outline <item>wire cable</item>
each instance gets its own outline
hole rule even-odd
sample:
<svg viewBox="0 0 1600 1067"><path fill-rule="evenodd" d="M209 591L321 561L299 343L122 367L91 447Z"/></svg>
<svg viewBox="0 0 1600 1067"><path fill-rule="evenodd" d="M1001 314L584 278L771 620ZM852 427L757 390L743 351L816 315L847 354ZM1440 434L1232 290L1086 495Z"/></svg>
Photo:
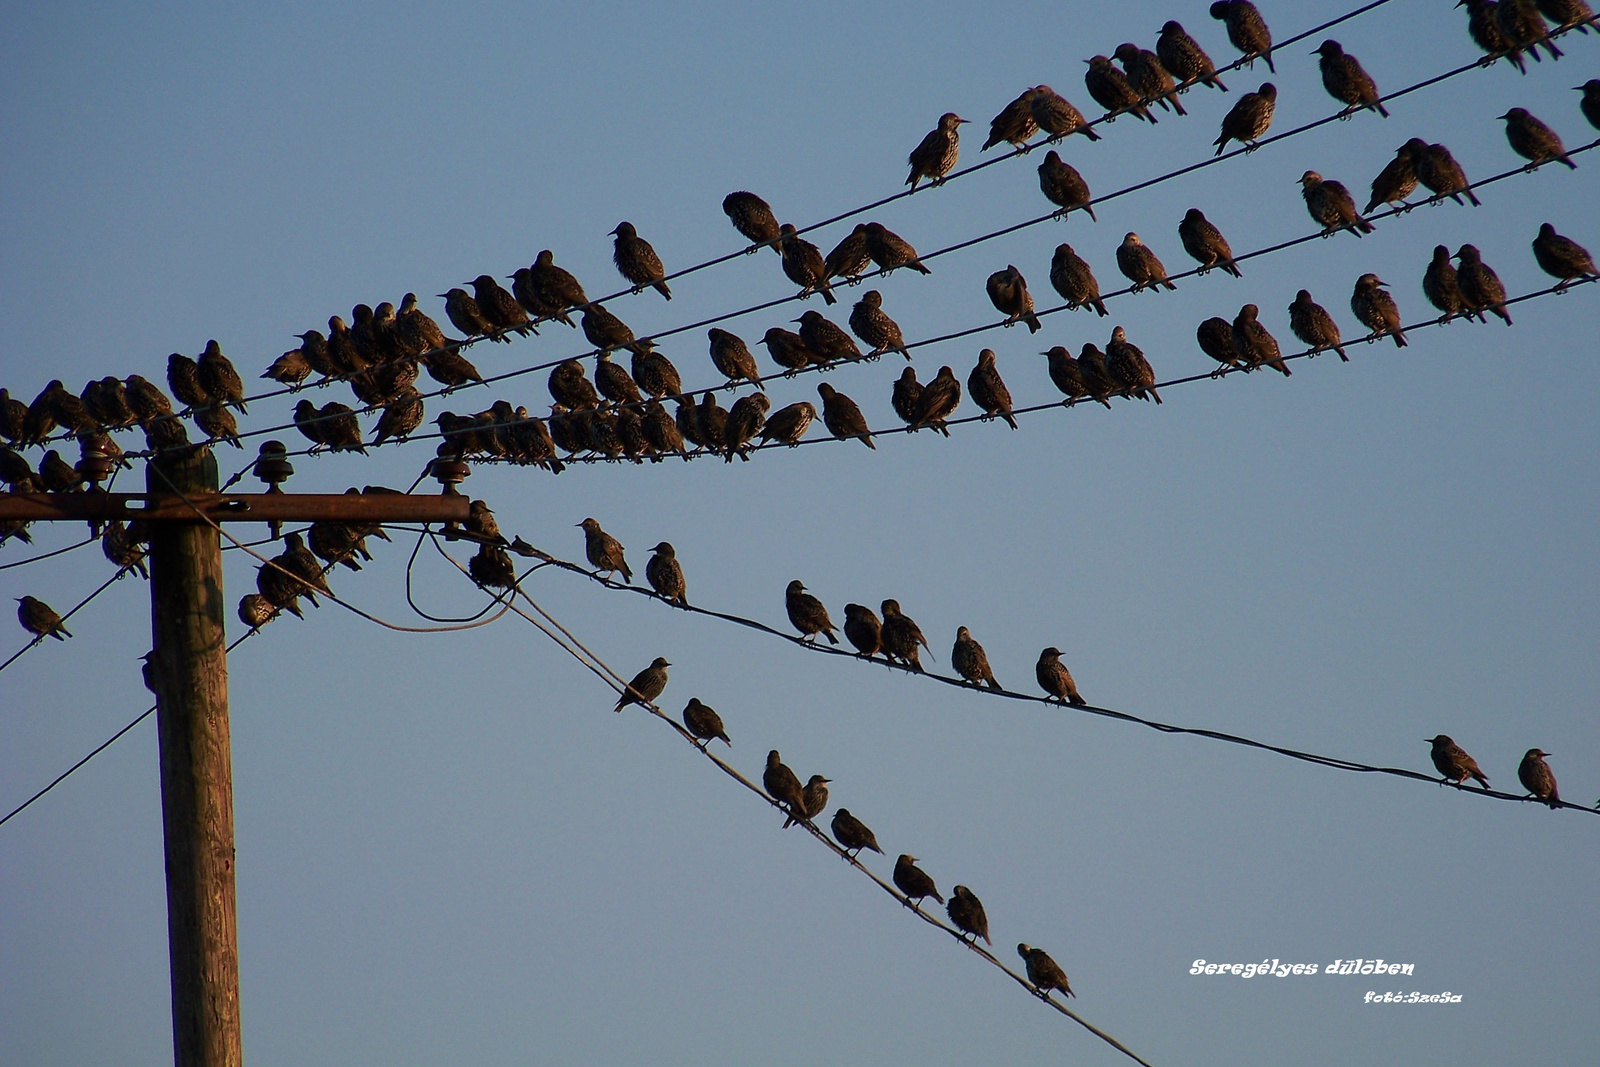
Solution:
<svg viewBox="0 0 1600 1067"><path fill-rule="evenodd" d="M0 571L23 566L65 554L96 542L100 539L92 536L83 540L58 549L23 559L14 561L0 565Z"/></svg>
<svg viewBox="0 0 1600 1067"><path fill-rule="evenodd" d="M101 585L62 616L60 620L63 624L112 585L132 568L121 568ZM49 634L42 634L35 637L0 664L0 671L4 671L26 653L41 644Z"/></svg>

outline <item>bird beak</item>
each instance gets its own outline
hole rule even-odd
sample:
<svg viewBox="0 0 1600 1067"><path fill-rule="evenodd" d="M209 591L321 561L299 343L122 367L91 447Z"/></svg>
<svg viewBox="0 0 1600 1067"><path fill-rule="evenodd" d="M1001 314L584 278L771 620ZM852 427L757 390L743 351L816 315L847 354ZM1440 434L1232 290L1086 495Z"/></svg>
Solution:
<svg viewBox="0 0 1600 1067"><path fill-rule="evenodd" d="M448 294L436 294L437 297L444 299L448 299Z"/></svg>
<svg viewBox="0 0 1600 1067"><path fill-rule="evenodd" d="M798 323L799 323L803 320L796 318L798 319L791 320L791 322Z"/></svg>

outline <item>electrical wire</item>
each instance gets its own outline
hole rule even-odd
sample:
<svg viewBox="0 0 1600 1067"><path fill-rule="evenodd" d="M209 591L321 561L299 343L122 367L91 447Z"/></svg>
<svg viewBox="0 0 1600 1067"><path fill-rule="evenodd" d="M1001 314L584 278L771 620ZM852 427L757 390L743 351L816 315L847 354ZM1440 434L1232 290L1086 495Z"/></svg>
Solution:
<svg viewBox="0 0 1600 1067"><path fill-rule="evenodd" d="M91 536L83 540L49 552L3 564L0 564L0 571L23 566L64 554L97 542L100 538Z"/></svg>
<svg viewBox="0 0 1600 1067"><path fill-rule="evenodd" d="M125 567L120 569L95 590L59 618L63 624L112 585L131 569ZM41 644L51 634L42 634L35 637L0 664L0 671L4 671L26 653Z"/></svg>

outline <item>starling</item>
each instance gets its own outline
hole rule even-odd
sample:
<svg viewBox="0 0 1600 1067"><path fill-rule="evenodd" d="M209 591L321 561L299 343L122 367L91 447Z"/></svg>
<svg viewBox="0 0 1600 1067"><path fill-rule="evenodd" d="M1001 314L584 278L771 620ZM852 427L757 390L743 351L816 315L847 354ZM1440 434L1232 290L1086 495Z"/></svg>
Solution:
<svg viewBox="0 0 1600 1067"><path fill-rule="evenodd" d="M824 425L833 437L840 440L857 438L869 449L875 450L870 429L857 404L849 397L839 392L829 383L823 382L818 384L818 392L823 402L822 417Z"/></svg>
<svg viewBox="0 0 1600 1067"><path fill-rule="evenodd" d="M725 462L731 462L734 455L738 454L742 460L748 460L747 444L757 436L766 424L766 416L770 406L770 399L761 391L738 398L730 407L723 438Z"/></svg>
<svg viewBox="0 0 1600 1067"><path fill-rule="evenodd" d="M975 685L982 683L995 690L1003 689L995 678L984 650L981 645L972 638L968 627L960 626L957 631L951 661L956 672L969 683Z"/></svg>
<svg viewBox="0 0 1600 1067"><path fill-rule="evenodd" d="M1018 427L1012 412L1012 398L995 365L996 355L993 350L987 348L980 351L977 363L966 381L972 401L984 410L982 418L986 422L998 415L1004 419L1014 431Z"/></svg>
<svg viewBox="0 0 1600 1067"><path fill-rule="evenodd" d="M188 447L189 443L187 433L182 423L171 417L151 422L145 431L148 447L157 451L177 450Z"/></svg>
<svg viewBox="0 0 1600 1067"><path fill-rule="evenodd" d="M548 422L549 431L554 444L563 449L571 456L588 448L586 434L580 434L578 425L567 407L559 403L551 404L551 412Z"/></svg>
<svg viewBox="0 0 1600 1067"><path fill-rule="evenodd" d="M1482 206L1469 185L1463 169L1443 144L1425 144L1418 138L1410 141L1414 169L1420 182L1434 194L1433 200L1448 195L1458 204L1463 203L1460 195L1464 194L1473 206Z"/></svg>
<svg viewBox="0 0 1600 1067"><path fill-rule="evenodd" d="M549 312L550 316L572 325L570 318L565 313L567 309L585 306L590 303L581 285L571 273L553 263L553 252L547 249L539 252L530 270L530 282L540 303L555 310Z"/></svg>
<svg viewBox="0 0 1600 1067"><path fill-rule="evenodd" d="M1494 270L1482 261L1479 249L1471 244L1463 244L1458 251L1458 282L1464 305L1470 311L1476 313L1480 321L1485 321L1483 312L1487 310L1501 318L1507 326L1512 325L1512 319L1505 305L1507 295L1505 287Z"/></svg>
<svg viewBox="0 0 1600 1067"><path fill-rule="evenodd" d="M665 271L661 260L649 242L638 236L636 229L630 222L622 221L611 233L615 238L613 259L618 271L632 286L635 293L641 291L646 284L653 287L667 299L671 300L671 292L665 281Z"/></svg>
<svg viewBox="0 0 1600 1067"><path fill-rule="evenodd" d="M1036 678L1041 688L1058 702L1070 704L1074 706L1086 706L1067 667L1060 662L1060 649L1049 647L1043 650L1036 665Z"/></svg>
<svg viewBox="0 0 1600 1067"><path fill-rule="evenodd" d="M326 339L320 331L312 330L296 335L301 341L300 350L315 373L320 374L324 380L338 377L343 373L329 356Z"/></svg>
<svg viewBox="0 0 1600 1067"><path fill-rule="evenodd" d="M372 350L378 361L386 362L402 358L408 354L402 351L402 342L399 335L397 314L394 305L386 301L377 305L372 318ZM356 333L352 327L352 335Z"/></svg>
<svg viewBox="0 0 1600 1067"><path fill-rule="evenodd" d="M809 822L826 809L829 798L827 784L831 781L820 775L812 775L802 790L802 802L800 811L784 823L785 828L799 821Z"/></svg>
<svg viewBox="0 0 1600 1067"><path fill-rule="evenodd" d="M1422 289L1428 300L1443 313L1438 323L1445 323L1464 311L1465 305L1459 285L1457 271L1452 263L1448 248L1442 244L1434 248L1432 259L1422 278Z"/></svg>
<svg viewBox="0 0 1600 1067"><path fill-rule="evenodd" d="M13 537L25 544L33 544L31 535L27 531L27 527L31 524L27 521L14 519L10 520L0 520L0 545Z"/></svg>
<svg viewBox="0 0 1600 1067"><path fill-rule="evenodd" d="M1587 24L1594 24L1595 14L1585 0L1535 0L1537 9L1555 25L1555 33L1576 28L1580 33L1587 34L1588 28Z"/></svg>
<svg viewBox="0 0 1600 1067"><path fill-rule="evenodd" d="M42 443L56 427L53 399L55 391L65 389L60 380L54 380L45 387L28 406L25 414L23 432L19 443L26 444Z"/></svg>
<svg viewBox="0 0 1600 1067"><path fill-rule="evenodd" d="M1049 136L1048 143L1055 143L1075 132L1080 132L1093 142L1101 139L1077 108L1047 85L1039 85L1034 88L1029 104L1032 117L1037 126Z"/></svg>
<svg viewBox="0 0 1600 1067"><path fill-rule="evenodd" d="M265 596L259 593L250 593L241 598L238 607L238 617L249 629L253 634L277 616L279 609Z"/></svg>
<svg viewBox="0 0 1600 1067"><path fill-rule="evenodd" d="M759 381L760 373L757 363L743 339L728 331L713 327L708 330L710 356L715 367L727 380L729 388L740 380L746 380L754 383Z"/></svg>
<svg viewBox="0 0 1600 1067"><path fill-rule="evenodd" d="M1166 21L1156 45L1156 53L1162 66L1183 83L1199 81L1208 86L1227 92L1227 88L1216 75L1214 63L1203 49L1184 29L1177 21Z"/></svg>
<svg viewBox="0 0 1600 1067"><path fill-rule="evenodd" d="M1387 332L1393 339L1397 347L1406 347L1408 343L1401 328L1401 320L1395 300L1384 288L1385 284L1376 275L1369 273L1358 278L1351 300L1351 308L1357 319L1369 328L1368 340L1373 340Z"/></svg>
<svg viewBox="0 0 1600 1067"><path fill-rule="evenodd" d="M1246 370L1250 369L1235 348L1232 324L1224 318L1213 316L1201 322L1196 329L1197 343L1203 352L1218 362L1219 366L1212 372L1211 378L1222 377L1230 369Z"/></svg>
<svg viewBox="0 0 1600 1067"><path fill-rule="evenodd" d="M780 228L782 238L779 245L783 271L790 280L801 287L801 296L820 291L826 303L831 305L837 302L828 283L825 260L819 248L814 244L799 236L794 226L784 223Z"/></svg>
<svg viewBox="0 0 1600 1067"><path fill-rule="evenodd" d="M450 389L456 388L474 381L480 382L484 379L474 365L456 350L452 348L435 349L422 358L422 363L431 378Z"/></svg>
<svg viewBox="0 0 1600 1067"><path fill-rule="evenodd" d="M60 641L73 636L64 626L62 618L44 602L31 596L16 598L19 605L17 615L21 625L25 630L39 639L50 635Z"/></svg>
<svg viewBox="0 0 1600 1067"><path fill-rule="evenodd" d="M965 934L970 935L974 941L980 937L987 943L991 945L987 918L981 903L968 887L957 885L953 888L951 898L947 905L947 913L953 924Z"/></svg>
<svg viewBox="0 0 1600 1067"><path fill-rule="evenodd" d="M906 366L892 388L891 405L897 415L915 431L917 427L917 410L923 390L922 384L918 382L914 367Z"/></svg>
<svg viewBox="0 0 1600 1067"><path fill-rule="evenodd" d="M1276 74L1271 54L1272 45L1270 32L1258 9L1247 0L1218 0L1209 9L1211 17L1225 22L1229 40L1253 66L1254 58L1263 58L1271 71Z"/></svg>
<svg viewBox="0 0 1600 1067"><path fill-rule="evenodd" d="M722 208L738 232L755 244L746 253L753 253L762 245L767 245L775 251L780 251L776 243L780 237L780 227L770 205L756 194L745 191L737 191L727 195L723 200Z"/></svg>
<svg viewBox="0 0 1600 1067"><path fill-rule="evenodd" d="M1517 154L1531 161L1526 170L1533 170L1543 163L1553 159L1561 162L1571 169L1577 169L1576 164L1567 156L1559 135L1546 124L1522 108L1514 108L1499 117L1507 122L1505 131L1510 146Z"/></svg>
<svg viewBox="0 0 1600 1067"><path fill-rule="evenodd" d="M785 589L786 611L791 622L806 641L813 641L819 633L827 637L831 644L837 645L839 640L833 635L836 628L829 618L826 608L819 599L806 592L806 587L798 580L792 580Z"/></svg>
<svg viewBox="0 0 1600 1067"><path fill-rule="evenodd" d="M887 660L902 662L914 671L921 672L919 647L928 650L931 657L931 648L917 623L902 612L897 600L887 599L881 603L882 620L880 631L880 647Z"/></svg>
<svg viewBox="0 0 1600 1067"><path fill-rule="evenodd" d="M13 444L20 443L24 435L28 406L19 400L12 398L7 389L0 388L0 437Z"/></svg>
<svg viewBox="0 0 1600 1067"><path fill-rule="evenodd" d="M923 274L931 274L931 270L922 264L914 247L907 241L878 222L865 223L866 248L871 259L886 274L904 266Z"/></svg>
<svg viewBox="0 0 1600 1067"><path fill-rule="evenodd" d="M1535 62L1540 62L1539 49L1542 45L1554 61L1564 54L1548 37L1549 29L1532 0L1502 0L1495 8L1496 20L1502 33L1511 46L1524 49Z"/></svg>
<svg viewBox="0 0 1600 1067"><path fill-rule="evenodd" d="M1141 349L1127 341L1124 328L1119 325L1114 328L1106 349L1106 370L1114 381L1118 383L1122 395L1148 400L1153 399L1159 406L1162 402L1155 388L1155 376L1152 368Z"/></svg>
<svg viewBox="0 0 1600 1067"><path fill-rule="evenodd" d="M882 855L883 851L879 845L871 829L854 816L846 808L838 808L831 822L831 827L834 837L842 847L854 857L864 850L869 849Z"/></svg>
<svg viewBox="0 0 1600 1067"><path fill-rule="evenodd" d="M314 451L321 448L326 444L323 432L323 424L318 421L318 408L309 400L300 400L293 411L293 421L303 436L312 442Z"/></svg>
<svg viewBox="0 0 1600 1067"><path fill-rule="evenodd" d="M128 405L142 428L148 429L151 422L161 418L170 418L173 414L173 407L167 397L151 382L139 375L130 375L125 381Z"/></svg>
<svg viewBox="0 0 1600 1067"><path fill-rule="evenodd" d="M43 455L38 472L38 479L47 492L62 493L74 491L83 484L84 478L73 466L65 461L56 450L49 450Z"/></svg>
<svg viewBox="0 0 1600 1067"><path fill-rule="evenodd" d="M331 335L335 330L334 324L337 319L343 333L342 344L347 344L351 351L344 359L329 352L329 360L343 367L353 361L363 367L386 361L386 350L394 339L388 339L381 344L378 335L379 327L373 310L369 305L362 303L354 306L352 310L352 325L345 327L342 320L336 316L329 318L330 334L328 341L330 349L334 343Z"/></svg>
<svg viewBox="0 0 1600 1067"><path fill-rule="evenodd" d="M1557 809L1561 802L1554 774L1544 761L1544 757L1550 754L1536 748L1527 751L1518 768L1518 779L1532 797L1545 803L1553 810Z"/></svg>
<svg viewBox="0 0 1600 1067"><path fill-rule="evenodd" d="M641 415L634 407L621 407L613 410L618 437L621 443L624 455L636 464L643 463L643 457L650 454L651 446L644 432Z"/></svg>
<svg viewBox="0 0 1600 1067"><path fill-rule="evenodd" d="M16 492L28 491L19 487L32 485L36 478L35 473L26 458L21 454L9 448L0 448L0 482L5 482Z"/></svg>
<svg viewBox="0 0 1600 1067"><path fill-rule="evenodd" d="M1143 102L1159 104L1163 110L1175 110L1178 115L1188 114L1176 96L1174 79L1163 66L1156 53L1139 47L1132 42L1119 44L1112 56L1121 63L1128 83Z"/></svg>
<svg viewBox="0 0 1600 1067"><path fill-rule="evenodd" d="M1339 42L1326 39L1313 54L1320 55L1319 65L1324 86L1329 94L1346 105L1340 117L1347 117L1363 107L1375 110L1386 119L1390 115L1383 106L1375 82L1356 58L1345 52Z"/></svg>
<svg viewBox="0 0 1600 1067"><path fill-rule="evenodd" d="M1323 227L1322 236L1326 236L1341 228L1359 237L1371 231L1375 228L1357 213L1352 195L1342 183L1324 179L1317 172L1308 170L1301 176L1302 194L1311 217Z"/></svg>
<svg viewBox="0 0 1600 1067"><path fill-rule="evenodd" d="M1493 0L1457 0L1456 7L1466 6L1468 13L1468 32L1472 39L1489 57L1481 61L1484 66L1503 55L1522 73L1526 74L1526 64L1519 48L1514 48L1501 29L1497 17L1498 4Z"/></svg>
<svg viewBox="0 0 1600 1067"><path fill-rule="evenodd" d="M232 405L242 412L246 411L242 379L232 364L223 354L216 340L208 341L198 361L197 370L199 384L214 403Z"/></svg>
<svg viewBox="0 0 1600 1067"><path fill-rule="evenodd" d="M1204 274L1214 267L1218 267L1235 277L1241 277L1241 272L1234 261L1230 246L1217 227L1208 220L1198 208L1190 208L1179 225L1178 232L1185 251L1201 265L1200 273Z"/></svg>
<svg viewBox="0 0 1600 1067"><path fill-rule="evenodd" d="M808 310L796 321L801 326L798 335L805 348L815 357L815 362L827 365L842 360L858 360L864 358L857 344L844 330L815 310Z"/></svg>
<svg viewBox="0 0 1600 1067"><path fill-rule="evenodd" d="M211 404L211 397L200 382L197 362L176 352L168 356L167 379L173 394L185 407L185 411Z"/></svg>
<svg viewBox="0 0 1600 1067"><path fill-rule="evenodd" d="M866 224L857 224L826 256L824 262L824 274L827 279L838 278L856 282L872 263L868 247Z"/></svg>
<svg viewBox="0 0 1600 1067"><path fill-rule="evenodd" d="M931 426L948 438L949 434L944 421L959 405L961 398L961 386L950 366L942 366L934 379L921 389L918 397L912 429L918 429L924 426Z"/></svg>
<svg viewBox="0 0 1600 1067"><path fill-rule="evenodd" d="M207 435L208 441L226 441L241 449L243 445L239 439L237 423L232 412L221 406L198 408L192 416L197 427Z"/></svg>
<svg viewBox="0 0 1600 1067"><path fill-rule="evenodd" d="M675 396L682 392L681 378L676 368L667 357L651 349L643 352L633 352L631 359L632 377L642 391L652 397Z"/></svg>
<svg viewBox="0 0 1600 1067"><path fill-rule="evenodd" d="M1009 327L1020 320L1026 321L1030 332L1038 332L1042 327L1034 313L1033 301L1021 272L1013 265L1008 265L1005 269L991 274L986 281L986 289L993 306L1008 317L1003 324Z"/></svg>
<svg viewBox="0 0 1600 1067"><path fill-rule="evenodd" d="M1156 254L1143 243L1136 233L1128 232L1115 254L1120 271L1135 283L1131 292L1138 292L1146 288L1164 286L1171 291L1177 287L1168 279L1166 270Z"/></svg>
<svg viewBox="0 0 1600 1067"><path fill-rule="evenodd" d="M661 541L651 550L654 554L647 563L645 573L648 584L662 599L687 608L686 585L682 568L677 559L674 548L669 542Z"/></svg>
<svg viewBox="0 0 1600 1067"><path fill-rule="evenodd" d="M761 440L785 444L791 447L796 447L817 415L815 407L808 402L803 401L788 405L772 415L760 433Z"/></svg>
<svg viewBox="0 0 1600 1067"><path fill-rule="evenodd" d="M519 442L521 453L525 460L559 474L564 468L556 453L556 447L549 429L543 420L530 415L526 407L520 405L515 412L518 421L513 430ZM646 422L646 432L648 437L648 422ZM681 450L681 438L677 446ZM672 422L668 416L669 427Z"/></svg>
<svg viewBox="0 0 1600 1067"><path fill-rule="evenodd" d="M407 355L419 356L432 350L444 348L453 344L445 335L436 322L419 308L416 294L408 292L403 296L395 325L395 333L402 352Z"/></svg>
<svg viewBox="0 0 1600 1067"><path fill-rule="evenodd" d="M851 603L845 606L845 620L843 630L847 639L860 655L869 658L881 650L881 623L878 617L868 606Z"/></svg>
<svg viewBox="0 0 1600 1067"><path fill-rule="evenodd" d="M1059 990L1067 996L1076 997L1070 987L1068 978L1058 964L1043 950L1020 943L1017 947L1019 955L1024 961L1028 979L1039 995L1048 999L1048 994L1053 990Z"/></svg>
<svg viewBox="0 0 1600 1067"><path fill-rule="evenodd" d="M587 518L577 525L584 530L586 558L599 574L609 576L620 571L626 583L631 583L632 574L625 560L624 549L620 542L602 530L599 523L592 518Z"/></svg>
<svg viewBox="0 0 1600 1067"><path fill-rule="evenodd" d="M1053 287L1072 309L1086 306L1091 307L1101 316L1108 315L1100 296L1099 286L1088 263L1076 254L1070 245L1064 243L1057 246L1053 256L1049 277Z"/></svg>
<svg viewBox="0 0 1600 1067"><path fill-rule="evenodd" d="M899 327L882 309L882 293L877 290L868 290L854 306L848 321L851 329L861 340L873 348L863 358L874 359L891 350L901 353L907 360L911 359Z"/></svg>
<svg viewBox="0 0 1600 1067"><path fill-rule="evenodd" d="M1065 405L1072 406L1079 400L1091 396L1082 368L1066 347L1057 345L1042 354L1046 356L1048 372L1053 384L1066 396ZM1109 403L1103 398L1095 398L1109 409Z"/></svg>
<svg viewBox="0 0 1600 1067"><path fill-rule="evenodd" d="M326 347L328 358L338 372L339 376L348 377L367 369L374 362L359 355L351 336L351 331L342 318L336 315L328 319L329 331L326 341Z"/></svg>
<svg viewBox="0 0 1600 1067"><path fill-rule="evenodd" d="M582 428L586 434L591 451L603 456L609 461L618 461L626 451L621 437L619 421L616 415L605 409L580 412L577 417Z"/></svg>
<svg viewBox="0 0 1600 1067"><path fill-rule="evenodd" d="M1427 740L1432 744L1431 755L1432 762L1445 781L1461 784L1469 777L1475 779L1487 791L1489 783L1476 761L1447 735L1441 734Z"/></svg>
<svg viewBox="0 0 1600 1067"><path fill-rule="evenodd" d="M905 183L915 191L920 178L928 178L934 186L940 184L955 165L959 156L959 136L958 125L968 122L954 113L946 113L939 118L938 126L927 134L909 156L910 173Z"/></svg>
<svg viewBox="0 0 1600 1067"><path fill-rule="evenodd" d="M439 296L445 299L445 308L447 316L455 328L469 337L491 334L494 330L494 325L480 308L475 299L462 288L456 287ZM509 342L506 338L501 337L495 339Z"/></svg>
<svg viewBox="0 0 1600 1067"><path fill-rule="evenodd" d="M507 590L514 589L517 583L515 567L508 553L502 547L485 543L479 545L478 550L469 561L468 572L471 579L482 588Z"/></svg>
<svg viewBox="0 0 1600 1067"><path fill-rule="evenodd" d="M601 395L618 404L635 404L642 403L643 397L637 384L625 368L611 361L610 352L603 352L598 355L594 382Z"/></svg>
<svg viewBox="0 0 1600 1067"><path fill-rule="evenodd" d="M785 807L791 815L804 809L804 791L798 778L790 768L782 762L779 750L770 750L763 776L763 787L770 797Z"/></svg>
<svg viewBox="0 0 1600 1067"><path fill-rule="evenodd" d="M1108 397L1119 389L1118 383L1109 370L1107 355L1091 343L1085 343L1078 357L1078 366L1084 380L1084 384L1089 396L1109 408Z"/></svg>
<svg viewBox="0 0 1600 1067"><path fill-rule="evenodd" d="M1400 204L1402 210L1410 208L1405 199L1417 188L1418 180L1414 165L1414 145L1425 145L1418 139L1413 139L1398 149L1395 156L1371 182L1371 198L1364 213L1370 213L1381 204Z"/></svg>
<svg viewBox="0 0 1600 1067"><path fill-rule="evenodd" d="M1072 209L1083 209L1093 221L1097 221L1092 206L1092 196L1086 181L1076 169L1062 160L1053 148L1047 154L1038 169L1041 190L1047 199L1061 208L1055 215L1063 220Z"/></svg>
<svg viewBox="0 0 1600 1067"><path fill-rule="evenodd" d="M1003 141L1007 142L1017 149L1025 149L1039 127L1032 113L1031 100L1038 90L1029 87L1011 102L991 121L989 136L982 146L984 152Z"/></svg>
<svg viewBox="0 0 1600 1067"><path fill-rule="evenodd" d="M1295 301L1288 306L1290 326L1296 337L1313 348L1310 354L1313 359L1318 352L1331 348L1337 352L1341 360L1348 363L1348 358L1342 346L1340 330L1329 312L1320 305L1314 302L1308 290L1298 290Z"/></svg>
<svg viewBox="0 0 1600 1067"><path fill-rule="evenodd" d="M593 384L587 377L583 365L576 359L560 363L549 375L548 388L553 400L571 410L597 407L600 400Z"/></svg>
<svg viewBox="0 0 1600 1067"><path fill-rule="evenodd" d="M1592 127L1600 129L1600 78L1589 80L1583 85L1573 89L1584 94L1580 102L1580 110Z"/></svg>
<svg viewBox="0 0 1600 1067"><path fill-rule="evenodd" d="M666 668L672 666L664 657L656 657L648 667L636 674L621 694L613 710L619 713L626 705L635 704L648 708L663 692L668 682L668 673Z"/></svg>
<svg viewBox="0 0 1600 1067"><path fill-rule="evenodd" d="M490 275L482 274L471 282L474 292L474 298L482 314L497 331L513 330L523 336L528 336L532 329L528 314L515 299L512 294L508 292Z"/></svg>
<svg viewBox="0 0 1600 1067"><path fill-rule="evenodd" d="M314 593L332 594L321 567L313 553L307 548L301 535L295 532L284 533L284 551L273 561L304 583L300 594L307 596L316 604Z"/></svg>
<svg viewBox="0 0 1600 1067"><path fill-rule="evenodd" d="M371 556L365 549L360 528L352 524L324 521L313 523L307 534L307 543L312 553L330 566L341 565L358 572L362 568L358 558L370 560Z"/></svg>
<svg viewBox="0 0 1600 1067"><path fill-rule="evenodd" d="M701 403L696 409L695 422L700 444L704 448L721 452L724 446L724 434L729 413L717 403L714 392L708 390L704 393Z"/></svg>
<svg viewBox="0 0 1600 1067"><path fill-rule="evenodd" d="M1548 274L1560 280L1557 289L1562 292L1574 280L1600 277L1593 258L1588 251L1576 242L1557 233L1552 224L1546 222L1541 225L1538 235L1532 243L1535 258L1540 268Z"/></svg>
<svg viewBox="0 0 1600 1067"><path fill-rule="evenodd" d="M533 268L525 267L517 270L508 278L513 282L511 292L515 300L531 315L539 319L553 318L575 328L575 324L562 307L547 302L535 282Z"/></svg>
<svg viewBox="0 0 1600 1067"><path fill-rule="evenodd" d="M482 500L472 500L469 505L469 517L463 526L467 533L471 534L479 541L504 546L508 543L501 532L496 518L486 502Z"/></svg>
<svg viewBox="0 0 1600 1067"><path fill-rule="evenodd" d="M1141 119L1154 124L1157 120L1141 102L1140 94L1130 85L1126 76L1105 55L1097 55L1086 61L1089 68L1085 76L1085 83L1091 97L1108 112L1105 121L1110 122L1123 111L1130 111Z"/></svg>
<svg viewBox="0 0 1600 1067"><path fill-rule="evenodd" d="M580 321L585 337L599 352L621 347L635 353L648 349L650 343L636 341L633 331L615 315L598 302L587 305L580 314Z"/></svg>
<svg viewBox="0 0 1600 1067"><path fill-rule="evenodd" d="M1292 373L1283 360L1278 342L1259 321L1259 307L1254 304L1245 304L1232 324L1232 331L1235 353L1245 361L1248 369L1252 370L1263 365L1270 366L1287 377Z"/></svg>
<svg viewBox="0 0 1600 1067"><path fill-rule="evenodd" d="M276 609L287 610L298 618L305 618L298 604L298 598L306 593L306 587L300 579L274 562L262 564L257 571L257 588L260 595Z"/></svg>
<svg viewBox="0 0 1600 1067"><path fill-rule="evenodd" d="M915 865L916 857L902 853L898 858L893 873L893 882L906 897L908 905L920 906L921 901L930 896L943 905L946 900L938 893L934 879Z"/></svg>
<svg viewBox="0 0 1600 1067"><path fill-rule="evenodd" d="M1253 151L1258 145L1258 141L1271 125L1277 93L1275 86L1270 81L1261 85L1256 92L1247 93L1236 102L1222 121L1219 137L1214 143L1216 149L1215 156L1221 156L1229 140L1236 140L1245 146L1245 152Z"/></svg>
<svg viewBox="0 0 1600 1067"><path fill-rule="evenodd" d="M770 327L759 342L765 345L773 361L785 369L785 376L791 376L797 371L815 360L799 334L779 327Z"/></svg>
<svg viewBox="0 0 1600 1067"><path fill-rule="evenodd" d="M133 425L136 420L129 406L125 387L120 379L109 375L99 380L98 411L92 413L108 429L117 429Z"/></svg>
<svg viewBox="0 0 1600 1067"><path fill-rule="evenodd" d="M711 740L720 739L731 748L731 741L727 735L723 721L715 710L704 704L697 698L691 698L683 710L682 719L689 733L703 743L700 747L705 748Z"/></svg>
<svg viewBox="0 0 1600 1067"><path fill-rule="evenodd" d="M298 348L283 352L260 377L289 386L292 390L298 388L312 372L312 368L302 349Z"/></svg>

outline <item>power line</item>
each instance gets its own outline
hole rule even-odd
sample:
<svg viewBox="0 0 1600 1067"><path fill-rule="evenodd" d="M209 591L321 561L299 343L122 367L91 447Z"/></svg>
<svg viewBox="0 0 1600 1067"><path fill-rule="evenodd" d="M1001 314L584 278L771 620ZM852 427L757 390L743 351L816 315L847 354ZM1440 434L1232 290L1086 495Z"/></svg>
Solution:
<svg viewBox="0 0 1600 1067"><path fill-rule="evenodd" d="M54 550L30 557L0 565L0 570L5 570L23 566L68 553L99 541L98 537L91 536L81 541Z"/></svg>
<svg viewBox="0 0 1600 1067"><path fill-rule="evenodd" d="M62 616L60 620L63 624L132 569L131 567L122 567L101 585ZM23 655L39 645L50 635L46 633L35 637L0 664L0 671L4 671Z"/></svg>

